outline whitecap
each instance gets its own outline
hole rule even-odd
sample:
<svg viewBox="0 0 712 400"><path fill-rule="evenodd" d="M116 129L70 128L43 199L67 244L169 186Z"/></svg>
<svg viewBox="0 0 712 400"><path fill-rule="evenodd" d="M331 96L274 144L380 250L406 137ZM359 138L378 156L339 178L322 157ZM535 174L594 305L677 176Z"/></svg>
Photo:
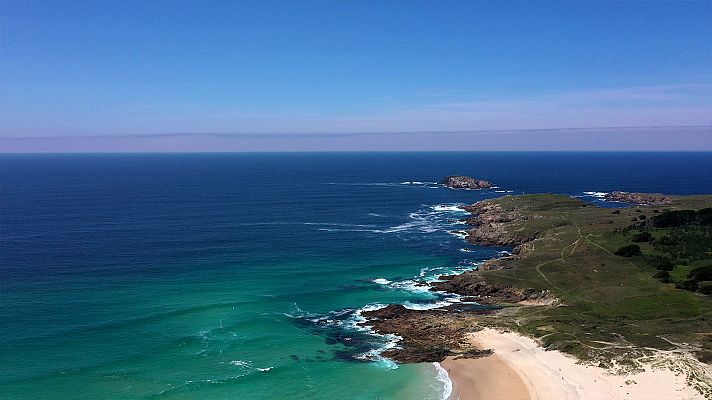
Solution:
<svg viewBox="0 0 712 400"><path fill-rule="evenodd" d="M395 289L397 289L415 293L426 293L430 292L430 288L428 285L416 280L403 280L401 281L391 282L389 286Z"/></svg>
<svg viewBox="0 0 712 400"><path fill-rule="evenodd" d="M458 204L453 204L443 203L445 204L440 204L433 206L430 207L432 210L440 212L450 212L465 213L467 212L463 209L462 208L463 204L457 203Z"/></svg>
<svg viewBox="0 0 712 400"><path fill-rule="evenodd" d="M236 366L246 368L252 368L252 366L251 362L247 361L238 360L237 360L230 361L230 364Z"/></svg>
<svg viewBox="0 0 712 400"><path fill-rule="evenodd" d="M448 301L444 300L442 301L427 303L416 303L408 301L404 302L403 305L406 309L415 310L429 310L433 309L440 308L451 305L452 303Z"/></svg>
<svg viewBox="0 0 712 400"><path fill-rule="evenodd" d="M583 192L584 194L585 195L597 198L605 198L606 194L607 195L609 194L606 192L586 191L588 192Z"/></svg>
<svg viewBox="0 0 712 400"><path fill-rule="evenodd" d="M454 236L464 240L467 236L467 232L461 231L448 231L448 233Z"/></svg>
<svg viewBox="0 0 712 400"><path fill-rule="evenodd" d="M384 278L375 278L377 279L373 279L372 282L383 285L387 285L392 282Z"/></svg>

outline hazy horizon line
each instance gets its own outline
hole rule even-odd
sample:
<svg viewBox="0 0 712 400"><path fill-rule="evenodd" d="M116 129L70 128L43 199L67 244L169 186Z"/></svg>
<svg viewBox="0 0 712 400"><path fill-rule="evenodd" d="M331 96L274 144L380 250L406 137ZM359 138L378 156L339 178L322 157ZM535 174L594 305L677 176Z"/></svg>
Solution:
<svg viewBox="0 0 712 400"><path fill-rule="evenodd" d="M712 129L712 124L707 125L655 125L633 126L606 126L584 127L550 128L510 129L484 129L462 130L420 130L398 131L373 131L351 132L266 132L262 133L244 132L194 131L157 133L108 134L104 135L97 134L83 135L79 134L51 136L0 136L0 140L7 139L17 140L52 139L65 139L82 138L86 139L101 138L131 138L154 137L189 136L200 136L198 135L225 137L237 136L242 137L263 137L272 136L307 137L352 136L375 135L400 135L433 134L459 134L518 133L539 132L544 133L548 132L581 131L594 130L598 131L615 130L660 129L694 129L707 128Z"/></svg>
<svg viewBox="0 0 712 400"><path fill-rule="evenodd" d="M712 151L712 125L685 125L681 126L640 126L585 128L562 128L515 130L471 130L437 131L299 133L255 133L191 132L115 135L24 137L0 137L0 153L143 153L244 152L289 152L406 151Z"/></svg>

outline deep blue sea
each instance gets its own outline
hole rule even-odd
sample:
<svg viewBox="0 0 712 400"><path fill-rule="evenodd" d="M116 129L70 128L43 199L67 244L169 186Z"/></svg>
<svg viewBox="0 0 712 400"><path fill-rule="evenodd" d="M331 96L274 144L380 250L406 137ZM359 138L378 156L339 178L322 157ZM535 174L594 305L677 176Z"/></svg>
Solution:
<svg viewBox="0 0 712 400"><path fill-rule="evenodd" d="M399 302L413 308L427 308L459 300L430 293L417 282L436 279L439 274L463 271L508 249L470 246L450 231L462 228L457 205L508 194L553 192L577 196L604 206L619 206L600 200L600 193L616 190L687 194L712 193L712 153L318 153L310 154L119 154L97 155L0 155L0 399L442 399L449 381L431 364L397 365L378 354L393 343L393 338L377 336L356 325L361 310ZM498 188L480 191L453 191L434 184L445 175L464 174L493 181Z"/></svg>

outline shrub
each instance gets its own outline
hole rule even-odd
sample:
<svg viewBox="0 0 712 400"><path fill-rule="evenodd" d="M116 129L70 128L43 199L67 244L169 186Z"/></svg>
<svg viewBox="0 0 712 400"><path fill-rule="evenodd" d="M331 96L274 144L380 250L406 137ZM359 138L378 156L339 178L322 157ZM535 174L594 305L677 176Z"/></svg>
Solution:
<svg viewBox="0 0 712 400"><path fill-rule="evenodd" d="M639 220L646 220L647 216L646 218L646 215L641 215L637 218L639 218Z"/></svg>
<svg viewBox="0 0 712 400"><path fill-rule="evenodd" d="M697 214L698 219L698 223L703 226L712 226L712 208L706 208L698 211Z"/></svg>
<svg viewBox="0 0 712 400"><path fill-rule="evenodd" d="M700 281L702 282L698 282L698 292L699 292L706 295L711 295L712 293L712 281Z"/></svg>
<svg viewBox="0 0 712 400"><path fill-rule="evenodd" d="M663 271L669 271L673 270L674 266L669 258L664 256L656 255L646 257L646 262L658 270Z"/></svg>
<svg viewBox="0 0 712 400"><path fill-rule="evenodd" d="M660 270L662 271L657 271L653 276L658 279L662 281L664 283L668 283L672 280L668 271Z"/></svg>
<svg viewBox="0 0 712 400"><path fill-rule="evenodd" d="M676 284L676 287L687 290L692 291L697 291L700 287L700 282L712 281L712 265L705 266L696 268L689 272L687 280Z"/></svg>
<svg viewBox="0 0 712 400"><path fill-rule="evenodd" d="M652 235L648 231L644 231L634 235L632 239L633 242L648 242L652 239Z"/></svg>
<svg viewBox="0 0 712 400"><path fill-rule="evenodd" d="M633 256L640 255L642 254L639 246L637 245L629 245L619 248L615 253L616 255L624 257L629 257Z"/></svg>
<svg viewBox="0 0 712 400"><path fill-rule="evenodd" d="M613 213L611 214L620 214L620 210L615 210L611 212Z"/></svg>
<svg viewBox="0 0 712 400"><path fill-rule="evenodd" d="M697 213L693 210L682 210L678 211L669 211L659 215L657 215L652 218L654 226L661 228L674 227L685 225L697 222Z"/></svg>
<svg viewBox="0 0 712 400"><path fill-rule="evenodd" d="M688 279L698 281L712 281L712 264L707 266L699 267L694 269L690 271L688 275Z"/></svg>

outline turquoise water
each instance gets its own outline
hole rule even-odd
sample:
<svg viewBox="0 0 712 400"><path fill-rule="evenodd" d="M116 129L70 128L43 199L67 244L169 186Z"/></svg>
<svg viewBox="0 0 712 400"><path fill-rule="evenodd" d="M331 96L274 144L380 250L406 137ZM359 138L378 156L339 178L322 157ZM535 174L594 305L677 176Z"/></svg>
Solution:
<svg viewBox="0 0 712 400"><path fill-rule="evenodd" d="M553 192L575 195L611 207L585 192L624 190L694 193L712 192L712 157L708 154L645 154L507 153L383 154L62 155L0 157L0 226L2 287L0 339L0 397L10 399L134 399L139 398L210 399L441 399L446 387L433 365L396 365L378 354L395 342L358 327L359 310L400 302L412 308L429 308L458 299L430 293L416 281L434 279L438 274L463 271L508 249L470 246L448 231L462 227L457 221L463 214L452 206L508 193ZM452 172L491 179L500 187L478 192L447 190L431 183Z"/></svg>

